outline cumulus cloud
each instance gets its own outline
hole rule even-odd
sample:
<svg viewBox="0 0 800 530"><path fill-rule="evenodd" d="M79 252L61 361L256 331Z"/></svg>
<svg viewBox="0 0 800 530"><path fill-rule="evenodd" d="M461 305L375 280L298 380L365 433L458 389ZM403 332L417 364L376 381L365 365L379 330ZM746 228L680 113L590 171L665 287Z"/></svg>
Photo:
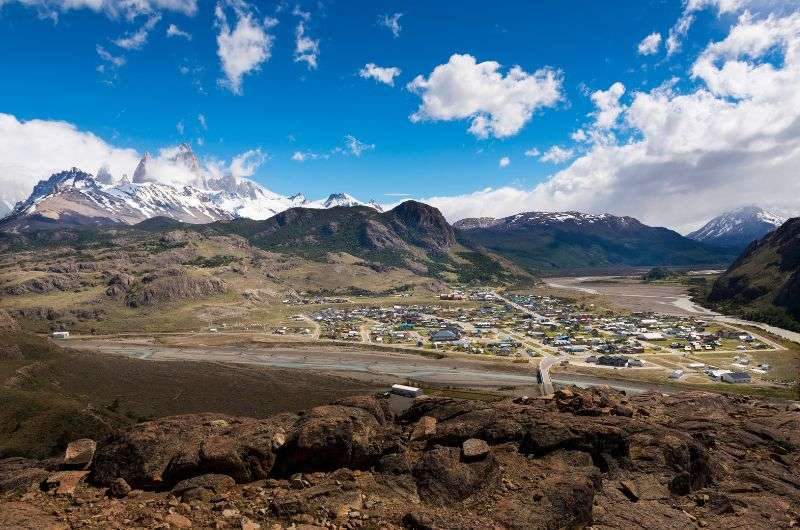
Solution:
<svg viewBox="0 0 800 530"><path fill-rule="evenodd" d="M202 113L197 114L197 119L200 126L203 130L207 130L209 128L208 127L205 115Z"/></svg>
<svg viewBox="0 0 800 530"><path fill-rule="evenodd" d="M402 13L395 13L391 15L385 14L380 16L378 20L379 25L388 28L393 34L394 38L399 38L402 28L399 22L400 18L403 16Z"/></svg>
<svg viewBox="0 0 800 530"><path fill-rule="evenodd" d="M97 176L98 180L106 184L121 181L124 176L132 178L143 156L137 150L114 145L88 131L81 130L73 124L64 121L44 120L21 120L13 115L0 113L0 215L7 213L15 203L28 197L34 185L55 173L75 167ZM163 147L153 156L149 156L146 165L146 180L176 185L199 184L205 176L218 176L229 175L239 178L250 177L269 157L260 149L249 150L233 157L230 162L213 159L208 159L193 167L191 159L185 157L186 145ZM180 122L176 126L180 134L184 124Z"/></svg>
<svg viewBox="0 0 800 530"><path fill-rule="evenodd" d="M434 121L471 120L468 131L482 140L489 137L503 138L517 134L532 117L536 110L555 106L562 98L562 76L559 71L546 67L529 74L519 66L514 66L504 74L500 71L501 65L494 61L477 62L474 56L453 54L447 63L436 66L427 78L420 74L406 86L409 90L419 95L422 101L418 109L410 117L413 123L428 120Z"/></svg>
<svg viewBox="0 0 800 530"><path fill-rule="evenodd" d="M233 176L238 178L245 177L251 177L255 172L268 158L266 154L260 149L253 149L235 156L231 161L229 168L229 173Z"/></svg>
<svg viewBox="0 0 800 530"><path fill-rule="evenodd" d="M591 114L595 117L594 126L600 129L607 129L615 126L619 117L623 110L620 99L625 92L625 87L621 82L616 82L607 90L598 90L592 93L590 97L597 110Z"/></svg>
<svg viewBox="0 0 800 530"><path fill-rule="evenodd" d="M525 157L536 157L540 156L541 153L539 149L534 147L529 149L524 152Z"/></svg>
<svg viewBox="0 0 800 530"><path fill-rule="evenodd" d="M587 141L588 137L585 130L583 129L578 129L570 135L570 137L573 141L578 142L582 142Z"/></svg>
<svg viewBox="0 0 800 530"><path fill-rule="evenodd" d="M510 158L506 156L500 159L498 164L500 168L505 168L509 166L511 162Z"/></svg>
<svg viewBox="0 0 800 530"><path fill-rule="evenodd" d="M139 159L139 154L133 149L120 148L112 145L90 132L80 130L74 125L64 121L34 120L23 121L12 115L0 113L0 210L7 210L17 201L25 199L37 182L48 177L52 174L75 166L92 173L105 166L109 172L119 178L125 173L131 174Z"/></svg>
<svg viewBox="0 0 800 530"><path fill-rule="evenodd" d="M759 2L763 3L763 0L685 0L684 4L684 8L680 17L669 31L666 43L667 54L670 56L679 51L683 40L688 33L695 20L696 13L706 9L715 9L719 15L735 12L740 9L746 4L753 4Z"/></svg>
<svg viewBox="0 0 800 530"><path fill-rule="evenodd" d="M372 78L379 82L392 86L394 86L395 77L400 76L401 70L397 67L380 67L373 63L367 63L359 72L360 77L367 79Z"/></svg>
<svg viewBox="0 0 800 530"><path fill-rule="evenodd" d="M178 37L183 38L190 41L192 40L192 35L186 31L182 30L175 24L170 24L165 32L168 37Z"/></svg>
<svg viewBox="0 0 800 530"><path fill-rule="evenodd" d="M216 25L219 31L217 38L217 51L225 78L219 80L220 85L225 87L235 94L241 94L243 77L249 73L260 69L261 65L270 58L274 37L267 32L277 24L277 20L269 17L259 19L250 6L241 0L227 0L217 3L215 10ZM233 28L229 24L226 10L229 6L233 10L236 22Z"/></svg>
<svg viewBox="0 0 800 530"><path fill-rule="evenodd" d="M638 53L642 55L651 55L657 53L661 43L662 37L660 33L654 32L647 36L639 43L638 48Z"/></svg>
<svg viewBox="0 0 800 530"><path fill-rule="evenodd" d="M796 212L800 186L796 171L800 164L800 30L800 12L796 11L783 15L756 16L744 13L733 25L724 39L710 44L698 55L688 73L695 83L689 85L671 82L648 91L634 92L611 128L626 133L619 141L590 143L588 149L568 166L532 189L507 188L487 189L456 197L434 197L424 200L442 209L451 221L464 216L505 215L532 210L578 210L632 215L649 223L690 231L720 212L746 204L788 208Z"/></svg>
<svg viewBox="0 0 800 530"><path fill-rule="evenodd" d="M539 157L539 161L557 164L565 162L574 156L573 150L568 148L563 148L557 145L552 146Z"/></svg>
<svg viewBox="0 0 800 530"><path fill-rule="evenodd" d="M185 131L185 127L183 122L181 119L176 125L176 131L177 131L179 135L183 136Z"/></svg>

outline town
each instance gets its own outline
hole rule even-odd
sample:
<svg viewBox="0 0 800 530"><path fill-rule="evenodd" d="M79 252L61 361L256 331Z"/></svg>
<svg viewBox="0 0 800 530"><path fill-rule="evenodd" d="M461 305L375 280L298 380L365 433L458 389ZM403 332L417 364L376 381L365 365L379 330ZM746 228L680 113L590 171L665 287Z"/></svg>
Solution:
<svg viewBox="0 0 800 530"><path fill-rule="evenodd" d="M443 355L462 355L480 359L505 359L513 363L538 364L542 358L556 358L557 369L583 370L625 378L624 372L639 371L641 376L654 381L702 383L706 382L779 384L769 362L769 353L782 350L781 346L755 332L697 317L664 315L650 312L625 313L602 309L566 298L536 294L498 294L490 289L450 290L439 295L439 300L421 304L387 303L371 305L347 299L287 300L285 304L306 306L308 311L291 316L294 325L274 328L273 333L306 335L318 340L357 343L437 352Z"/></svg>

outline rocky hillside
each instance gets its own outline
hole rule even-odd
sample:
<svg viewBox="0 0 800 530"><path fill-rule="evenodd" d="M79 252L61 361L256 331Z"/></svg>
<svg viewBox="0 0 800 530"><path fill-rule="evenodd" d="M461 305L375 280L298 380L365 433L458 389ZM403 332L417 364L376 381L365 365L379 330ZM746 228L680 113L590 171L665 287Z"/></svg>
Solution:
<svg viewBox="0 0 800 530"><path fill-rule="evenodd" d="M477 267L486 269L485 281L492 281L492 271L496 272L496 280L502 277L527 276L523 271L487 252L477 252L458 244L453 229L436 208L414 201L407 201L386 212L379 212L373 208L359 206L324 209L293 208L264 221L238 219L228 222L218 222L199 229L206 234L233 234L245 238L257 248L315 259L322 259L333 253L344 253L361 258L378 266L398 266L437 277L463 278L467 274L472 275Z"/></svg>
<svg viewBox="0 0 800 530"><path fill-rule="evenodd" d="M383 396L350 397L300 413L284 413L264 419L208 414L173 416L143 423L100 440L75 441L61 458L44 461L17 459L0 460L0 526L34 528L79 524L83 527L258 528L512 529L593 528L790 528L800 523L800 411L766 402L701 393L626 395L609 390L563 389L550 400L519 398L491 403L432 397L418 398L407 408Z"/></svg>
<svg viewBox="0 0 800 530"><path fill-rule="evenodd" d="M755 206L747 206L724 213L714 218L699 229L687 235L688 238L713 245L734 248L740 251L744 250L750 243L759 239L779 227L786 219Z"/></svg>
<svg viewBox="0 0 800 530"><path fill-rule="evenodd" d="M743 315L749 318L768 322L791 329L800 329L800 218L794 218L789 220L779 228L762 239L751 244L744 252L713 285L707 299L710 304L722 310Z"/></svg>
<svg viewBox="0 0 800 530"><path fill-rule="evenodd" d="M460 220L454 226L458 231L460 240L486 248L533 270L627 266L652 266L663 265L680 266L727 263L735 257L735 253L688 239L669 229L648 226L631 217L619 217L606 214L595 215L576 212L560 212L554 213L530 212L499 219L482 218Z"/></svg>
<svg viewBox="0 0 800 530"><path fill-rule="evenodd" d="M152 218L133 226L68 228L0 234L0 305L30 329L41 332L59 329L88 332L114 332L129 329L199 329L212 321L241 320L267 303L282 303L284 299L305 296L394 295L398 293L439 293L447 289L447 282L520 285L536 281L531 275L499 256L457 244L452 229L436 209L409 201L384 214L363 206L322 209L292 209L266 221L239 219L207 225L184 223L166 217Z"/></svg>

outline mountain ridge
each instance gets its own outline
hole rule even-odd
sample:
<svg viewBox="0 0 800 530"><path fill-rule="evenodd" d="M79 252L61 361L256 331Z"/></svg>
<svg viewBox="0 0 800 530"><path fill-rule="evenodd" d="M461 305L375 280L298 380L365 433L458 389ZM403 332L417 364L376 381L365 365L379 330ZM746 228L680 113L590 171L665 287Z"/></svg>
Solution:
<svg viewBox="0 0 800 530"><path fill-rule="evenodd" d="M380 205L373 201L365 203L345 193L332 193L325 199L310 201L301 193L288 197L279 195L248 179L230 175L213 176L202 173L196 157L188 146L179 146L176 153L167 160L177 165L177 172L187 179L184 184L160 182L154 175L152 167L155 163L149 153L145 153L136 168L132 181L125 176L116 183L103 168L94 176L75 167L54 174L36 184L28 198L17 203L8 215L0 220L0 230L10 231L71 225L132 224L154 217L163 216L190 223L204 223L241 217L265 219L293 207L326 208L337 206L367 206L382 212Z"/></svg>
<svg viewBox="0 0 800 530"><path fill-rule="evenodd" d="M763 321L789 329L800 330L800 218L793 218L788 220L777 229L761 239L750 244L747 248L713 284L706 300L711 306L724 311L742 315L749 319Z"/></svg>
<svg viewBox="0 0 800 530"><path fill-rule="evenodd" d="M704 265L728 263L736 255L731 251L718 248L694 241L666 228L649 226L632 217L574 212L525 212L498 219L488 218L465 218L454 225L461 241L484 247L524 266L530 270L540 271L563 268L589 268L593 267L674 265L679 266Z"/></svg>
<svg viewBox="0 0 800 530"><path fill-rule="evenodd" d="M702 242L718 246L729 247L744 250L750 243L763 237L780 226L786 219L765 210L757 206L745 206L725 212L713 218L700 228L690 233L686 237Z"/></svg>

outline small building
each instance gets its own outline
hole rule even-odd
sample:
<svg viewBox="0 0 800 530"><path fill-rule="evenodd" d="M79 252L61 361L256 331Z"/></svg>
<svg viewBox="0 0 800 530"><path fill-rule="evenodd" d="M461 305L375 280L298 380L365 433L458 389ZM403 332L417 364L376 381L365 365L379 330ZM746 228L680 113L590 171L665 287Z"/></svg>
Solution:
<svg viewBox="0 0 800 530"><path fill-rule="evenodd" d="M719 369L708 369L706 372L711 379L719 381L722 380L723 376L728 375L726 374L733 373L729 370Z"/></svg>
<svg viewBox="0 0 800 530"><path fill-rule="evenodd" d="M69 338L70 334L68 331L56 331L52 333L52 338L57 339L64 340Z"/></svg>
<svg viewBox="0 0 800 530"><path fill-rule="evenodd" d="M728 373L722 374L721 379L723 382L732 383L751 383L751 375L745 372L730 372Z"/></svg>
<svg viewBox="0 0 800 530"><path fill-rule="evenodd" d="M597 364L603 366L624 367L628 365L628 358L624 356L620 355L603 355L597 358Z"/></svg>
<svg viewBox="0 0 800 530"><path fill-rule="evenodd" d="M423 392L421 388L397 384L393 384L391 388L391 393L393 394L414 398L423 395Z"/></svg>
<svg viewBox="0 0 800 530"><path fill-rule="evenodd" d="M431 342L452 342L456 341L460 339L460 335L457 330L447 328L436 331L432 334L430 338Z"/></svg>
<svg viewBox="0 0 800 530"><path fill-rule="evenodd" d="M664 340L664 335L659 332L646 332L644 333L640 333L637 338L641 340L645 340L649 341L656 340Z"/></svg>

